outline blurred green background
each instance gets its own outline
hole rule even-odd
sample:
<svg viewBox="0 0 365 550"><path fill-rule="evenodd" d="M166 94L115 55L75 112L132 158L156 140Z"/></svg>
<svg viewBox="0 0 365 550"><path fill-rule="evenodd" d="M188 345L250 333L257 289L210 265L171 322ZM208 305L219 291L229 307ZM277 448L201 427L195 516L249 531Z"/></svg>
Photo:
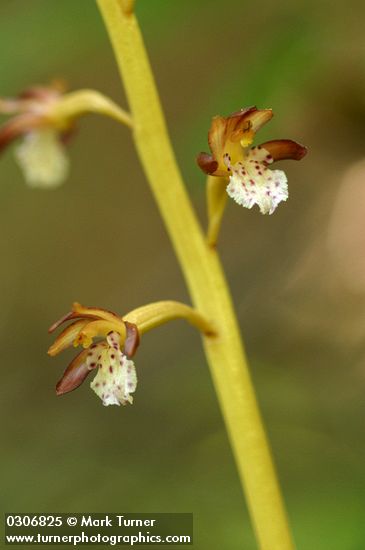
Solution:
<svg viewBox="0 0 365 550"><path fill-rule="evenodd" d="M263 414L266 422L299 550L361 550L365 549L364 403L365 381L365 77L364 2L263 0L259 3L236 0L137 0L137 11L154 68L177 156L199 215L205 224L204 177L195 166L195 153L207 149L206 136L212 115L229 113L251 104L274 108L275 118L261 133L259 142L284 136L307 144L311 153L300 163L286 162L284 167L289 179L290 199L269 218L229 203L219 245L230 281ZM46 328L70 307L72 301L109 308L121 313L148 302L163 299L188 300L184 283L127 131L110 120L90 116L81 121L77 138L70 144L71 176L64 186L51 192L28 189L9 150L1 156L1 269L2 401L1 501L3 511L193 512L195 517L195 547L203 550L225 548L232 550L256 548L235 468L198 335L180 321L147 334L135 360L140 378L133 408L104 407L86 385L59 399L53 388L74 351L50 360L45 353L50 341ZM32 83L47 83L55 77L65 78L72 89L95 87L126 106L110 45L93 0L0 0L0 95L13 95Z"/></svg>

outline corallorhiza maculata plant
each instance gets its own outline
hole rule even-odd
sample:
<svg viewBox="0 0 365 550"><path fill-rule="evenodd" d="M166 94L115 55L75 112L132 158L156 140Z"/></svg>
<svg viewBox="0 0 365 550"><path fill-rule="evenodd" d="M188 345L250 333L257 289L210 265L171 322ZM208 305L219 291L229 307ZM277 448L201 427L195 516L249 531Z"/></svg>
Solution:
<svg viewBox="0 0 365 550"><path fill-rule="evenodd" d="M221 267L216 245L227 196L249 210L256 204L262 214L272 214L280 203L288 198L287 179L283 171L270 169L273 162L284 159L301 159L306 153L306 148L291 140L275 140L252 146L256 132L273 117L272 109L244 108L228 116L214 116L208 134L209 153L200 153L197 158L198 165L207 175L208 231L204 233L192 207L180 174L168 134L155 83L135 14L133 0L96 0L111 41L130 107L129 114L108 98L95 90L82 90L66 93L63 85L57 82L45 87L31 87L15 98L0 100L0 113L13 115L0 129L0 150L16 140L15 156L30 186L48 188L55 187L63 182L68 172L67 145L73 134L78 118L86 113L97 113L111 117L130 128L139 157L161 213L186 281L194 307L172 301L161 301L140 307L121 316L101 308L86 307L74 302L71 311L50 327L50 333L65 322L70 322L51 346L48 353L53 356L73 345L83 348L69 365L57 385L57 394L61 395L76 389L91 373L96 373L90 386L106 406L132 403L137 384L137 377L133 357L142 334L175 318L183 318L200 331L207 359L231 444L257 539L258 547L264 550L288 550L294 548L284 506L250 376L227 284Z"/></svg>

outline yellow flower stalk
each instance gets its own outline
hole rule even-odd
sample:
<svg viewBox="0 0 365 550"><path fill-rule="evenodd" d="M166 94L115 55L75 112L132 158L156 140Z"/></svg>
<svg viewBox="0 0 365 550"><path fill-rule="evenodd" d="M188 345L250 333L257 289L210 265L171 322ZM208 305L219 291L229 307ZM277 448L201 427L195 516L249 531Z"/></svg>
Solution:
<svg viewBox="0 0 365 550"><path fill-rule="evenodd" d="M57 103L49 114L48 118L57 126L59 120L62 126L63 121L69 122L87 113L95 113L110 117L132 129L133 125L131 116L110 99L99 92L95 90L87 89L83 89L77 91L68 93L63 96L62 100Z"/></svg>
<svg viewBox="0 0 365 550"><path fill-rule="evenodd" d="M228 196L226 192L227 178L223 177L217 177L208 175L207 180L207 203L208 219L207 242L212 247L216 246L225 208Z"/></svg>
<svg viewBox="0 0 365 550"><path fill-rule="evenodd" d="M136 325L141 335L142 334L167 322L176 319L184 319L207 336L215 336L214 324L206 319L196 310L184 304L174 301L162 301L149 304L136 309L130 312L123 317L124 321L127 321Z"/></svg>
<svg viewBox="0 0 365 550"><path fill-rule="evenodd" d="M204 347L243 487L259 545L262 550L293 550L293 544L280 491L242 345L241 339L228 288L216 250L208 245L188 198L172 149L154 80L136 17L130 9L134 3L125 0L97 0L110 38L127 95L134 123L134 136L136 147L185 277L194 305L205 318L214 320L215 337L204 335Z"/></svg>

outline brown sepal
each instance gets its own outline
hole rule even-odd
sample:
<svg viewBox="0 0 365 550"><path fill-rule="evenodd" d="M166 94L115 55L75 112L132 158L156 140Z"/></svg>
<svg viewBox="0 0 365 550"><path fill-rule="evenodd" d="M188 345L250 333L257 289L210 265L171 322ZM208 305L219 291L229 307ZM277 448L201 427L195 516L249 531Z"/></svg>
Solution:
<svg viewBox="0 0 365 550"><path fill-rule="evenodd" d="M218 167L218 163L211 155L207 153L202 152L197 155L196 161L197 160L198 165L206 174L211 175L215 173Z"/></svg>
<svg viewBox="0 0 365 550"><path fill-rule="evenodd" d="M102 319L101 315L95 312L104 312L109 315L114 316L117 320L118 318L114 313L104 309L98 308L83 308L85 311L80 312L76 311L72 311L68 313L52 324L48 331L50 333L54 332L59 326L68 321L76 319L88 319L95 320ZM86 313L87 310L93 311L93 313Z"/></svg>
<svg viewBox="0 0 365 550"><path fill-rule="evenodd" d="M304 146L292 140L284 139L279 140L274 140L270 141L260 144L261 147L268 151L275 161L287 159L300 160L307 154L307 148Z"/></svg>
<svg viewBox="0 0 365 550"><path fill-rule="evenodd" d="M84 350L79 353L69 365L66 369L62 377L59 381L56 386L56 395L62 395L72 391L81 385L84 381L90 372L90 370L87 366L86 361L88 350Z"/></svg>
<svg viewBox="0 0 365 550"><path fill-rule="evenodd" d="M124 343L124 347L123 351L128 358L133 357L138 347L140 340L139 333L138 329L136 325L125 320L126 332L126 338Z"/></svg>

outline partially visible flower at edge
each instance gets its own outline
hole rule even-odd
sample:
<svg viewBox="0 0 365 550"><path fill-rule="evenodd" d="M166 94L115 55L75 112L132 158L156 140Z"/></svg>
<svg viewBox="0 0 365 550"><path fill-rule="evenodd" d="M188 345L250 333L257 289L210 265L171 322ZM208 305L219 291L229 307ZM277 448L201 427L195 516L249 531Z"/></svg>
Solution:
<svg viewBox="0 0 365 550"><path fill-rule="evenodd" d="M21 143L15 148L15 156L27 183L32 187L53 188L59 186L67 177L69 170L69 162L65 147L75 130L75 120L87 112L93 112L109 116L128 126L133 126L130 116L104 95L95 90L79 90L74 92L66 93L63 83L56 82L49 86L37 86L31 87L23 92L17 98L0 99L0 114L13 115L7 122L0 127L0 154L9 144L22 137Z"/></svg>
<svg viewBox="0 0 365 550"><path fill-rule="evenodd" d="M28 184L34 187L55 187L62 183L67 176L69 169L69 162L64 148L64 144L74 128L73 120L53 120L51 114L53 109L62 97L63 89L60 85L56 84L48 87L36 86L28 89L21 93L18 98L0 99L0 114L15 114L12 118L0 128L0 152L7 146L19 137L23 138L22 142L15 148L15 156Z"/></svg>
<svg viewBox="0 0 365 550"><path fill-rule="evenodd" d="M227 194L241 205L250 209L254 204L258 205L262 214L272 214L280 202L288 198L287 178L284 172L280 170L271 170L267 167L275 161L285 159L292 159L299 160L305 156L307 149L295 141L285 139L269 141L255 147L251 147L256 132L273 117L273 113L271 109L260 110L255 107L249 107L226 117L218 116L214 117L208 134L208 142L212 154L200 153L197 158L198 165L208 175L230 178L227 187Z"/></svg>
<svg viewBox="0 0 365 550"><path fill-rule="evenodd" d="M49 332L54 332L63 322L72 321L61 333L47 352L52 356L56 355L68 347L82 345L84 349L77 355L67 368L56 387L56 394L61 395L69 392L80 386L93 369L97 373L90 386L101 399L105 406L132 403L137 384L137 378L134 364L131 358L134 354L139 342L139 335L136 325L124 321L121 317L104 309L85 307L78 303L74 303L71 311L50 327ZM103 338L96 343L92 342L95 337Z"/></svg>

